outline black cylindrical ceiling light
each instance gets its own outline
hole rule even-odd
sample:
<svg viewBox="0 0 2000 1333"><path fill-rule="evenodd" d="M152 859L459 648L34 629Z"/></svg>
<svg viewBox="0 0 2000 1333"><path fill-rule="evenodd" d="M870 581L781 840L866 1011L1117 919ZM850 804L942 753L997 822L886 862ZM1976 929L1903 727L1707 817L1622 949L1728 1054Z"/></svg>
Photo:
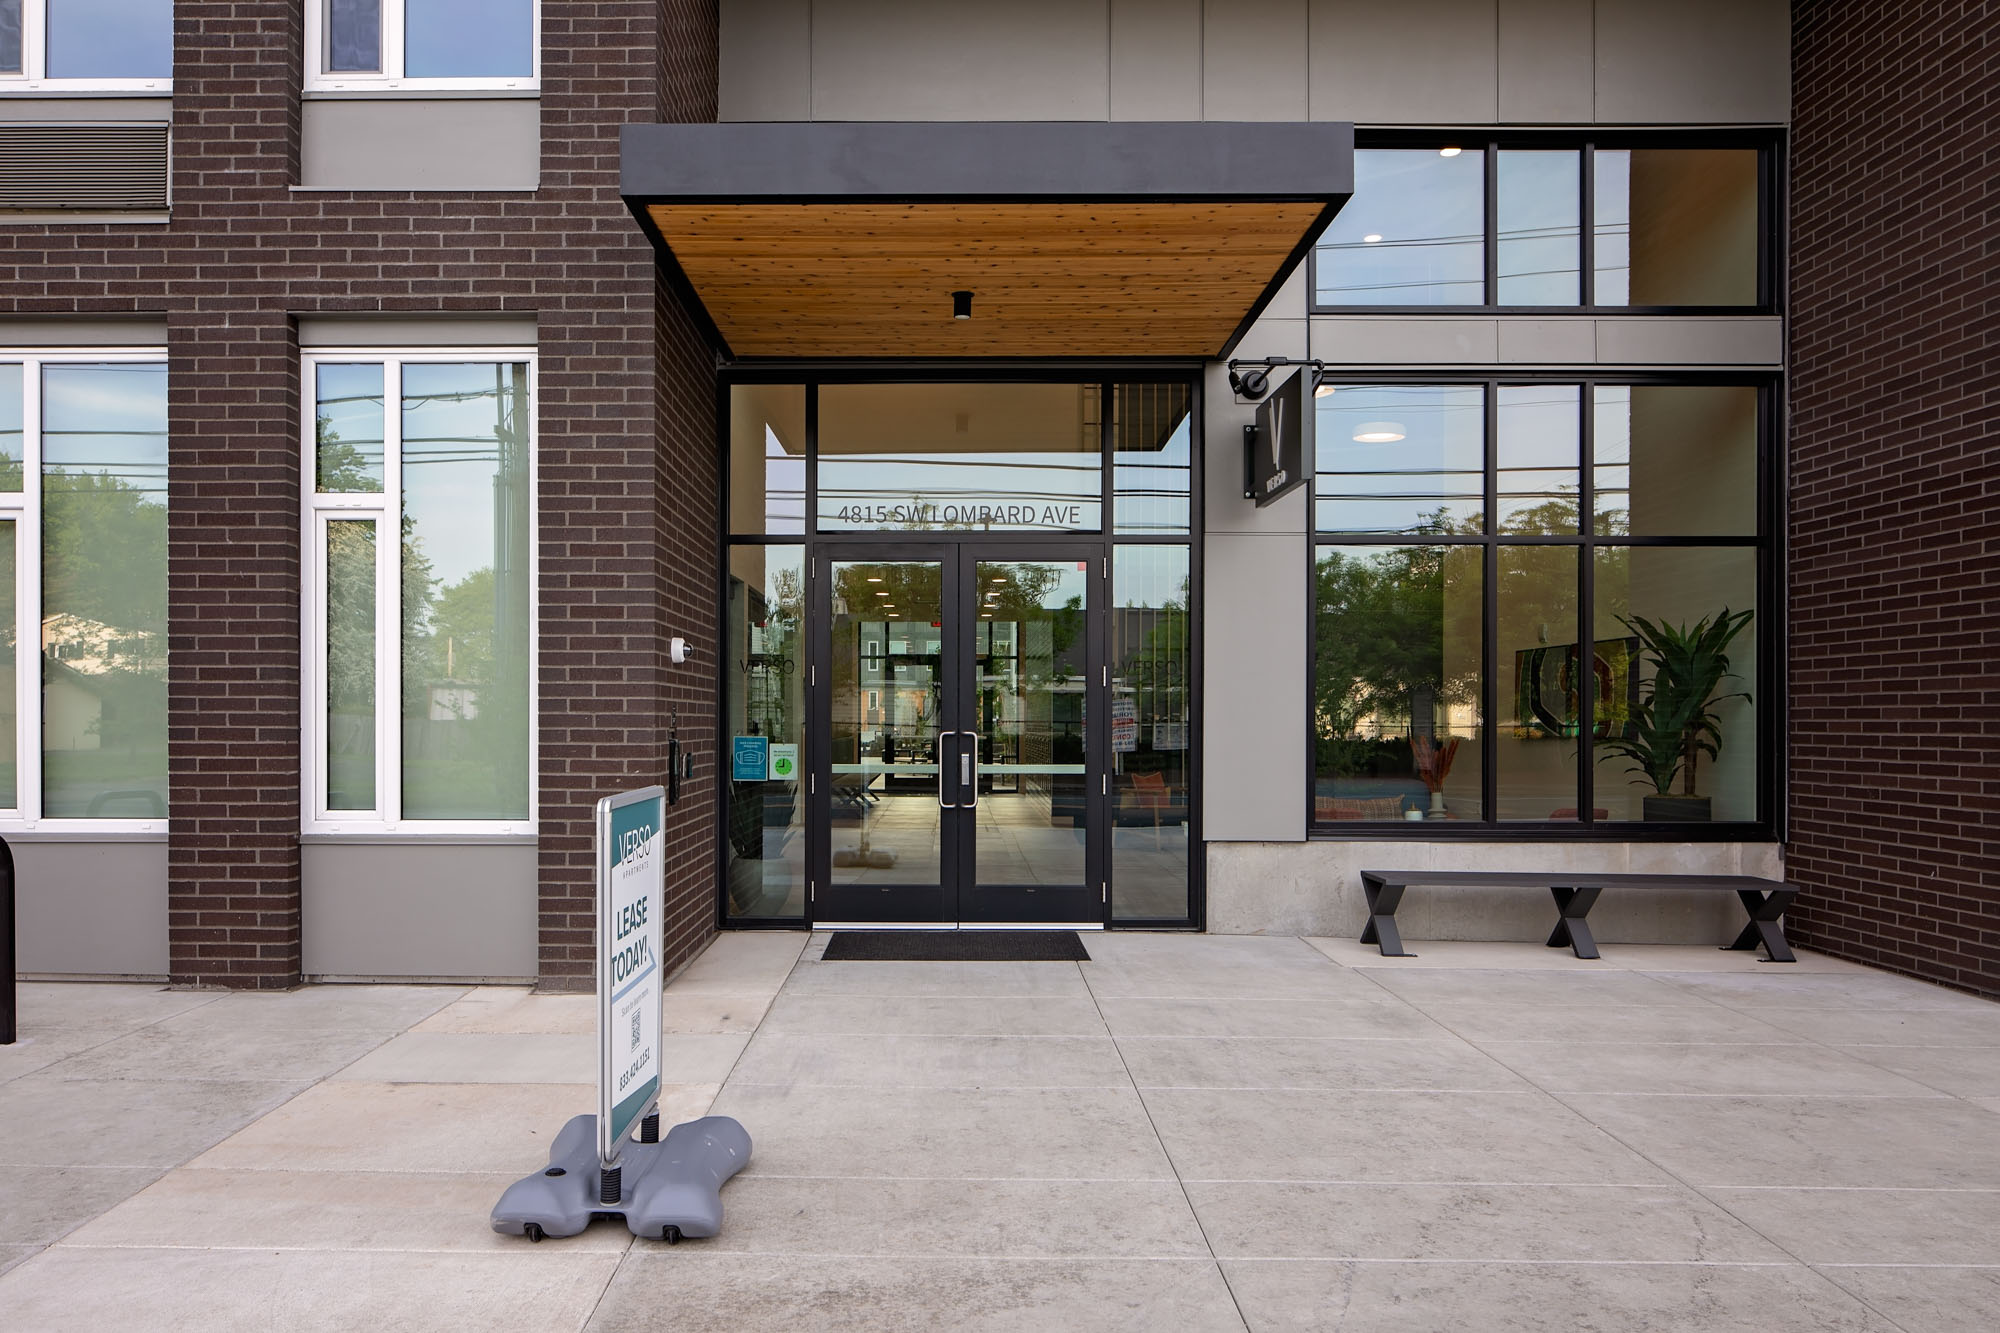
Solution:
<svg viewBox="0 0 2000 1333"><path fill-rule="evenodd" d="M973 293L969 290L956 290L951 293L953 309L953 318L959 320L969 320L971 316L971 308Z"/></svg>

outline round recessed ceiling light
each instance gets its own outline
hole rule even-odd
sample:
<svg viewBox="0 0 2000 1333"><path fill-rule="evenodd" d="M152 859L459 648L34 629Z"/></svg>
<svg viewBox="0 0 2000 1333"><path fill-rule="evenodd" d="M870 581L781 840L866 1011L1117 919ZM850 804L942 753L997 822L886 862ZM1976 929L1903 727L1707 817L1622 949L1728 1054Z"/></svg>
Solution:
<svg viewBox="0 0 2000 1333"><path fill-rule="evenodd" d="M1369 443L1383 443L1403 440L1406 436L1405 428L1402 423L1390 421L1361 422L1352 437L1356 442Z"/></svg>
<svg viewBox="0 0 2000 1333"><path fill-rule="evenodd" d="M1455 146L1444 147L1439 150L1441 157L1452 158L1461 154L1462 149Z"/></svg>
<svg viewBox="0 0 2000 1333"><path fill-rule="evenodd" d="M1365 244L1372 244L1379 243L1384 237L1378 233L1371 233L1366 235L1362 239Z"/></svg>

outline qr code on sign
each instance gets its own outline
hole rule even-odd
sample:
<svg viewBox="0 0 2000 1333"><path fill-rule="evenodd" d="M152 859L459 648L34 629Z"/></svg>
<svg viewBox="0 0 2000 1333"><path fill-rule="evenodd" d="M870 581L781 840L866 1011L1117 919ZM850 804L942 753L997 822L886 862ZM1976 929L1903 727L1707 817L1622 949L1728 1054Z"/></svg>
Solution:
<svg viewBox="0 0 2000 1333"><path fill-rule="evenodd" d="M640 1045L642 1037L641 1032L641 1026L642 1012L635 1008L631 1016L630 1027L630 1045L635 1049Z"/></svg>

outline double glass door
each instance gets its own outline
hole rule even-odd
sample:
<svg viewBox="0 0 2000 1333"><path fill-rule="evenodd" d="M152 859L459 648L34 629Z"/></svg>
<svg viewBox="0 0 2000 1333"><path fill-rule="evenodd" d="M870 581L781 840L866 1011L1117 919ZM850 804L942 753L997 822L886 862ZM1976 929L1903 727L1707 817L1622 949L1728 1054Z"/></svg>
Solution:
<svg viewBox="0 0 2000 1333"><path fill-rule="evenodd" d="M812 849L813 917L817 923L977 924L1097 924L1103 922L1105 895L1101 845L1103 745L1091 728L1103 711L1102 547L968 543L838 548L815 558L811 581L819 636L815 649L811 799L819 806Z"/></svg>

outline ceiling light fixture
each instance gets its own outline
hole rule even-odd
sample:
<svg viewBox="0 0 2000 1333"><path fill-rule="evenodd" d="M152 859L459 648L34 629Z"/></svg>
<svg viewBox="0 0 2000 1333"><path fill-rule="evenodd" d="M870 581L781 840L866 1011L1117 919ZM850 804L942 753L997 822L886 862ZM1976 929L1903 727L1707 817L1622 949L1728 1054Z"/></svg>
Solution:
<svg viewBox="0 0 2000 1333"><path fill-rule="evenodd" d="M1406 437L1406 430L1402 423L1390 421L1374 421L1361 423L1352 437L1354 441L1364 443L1383 443L1401 441Z"/></svg>
<svg viewBox="0 0 2000 1333"><path fill-rule="evenodd" d="M1452 158L1461 154L1462 150L1460 147L1452 146L1444 147L1439 150L1440 156L1446 158Z"/></svg>
<svg viewBox="0 0 2000 1333"><path fill-rule="evenodd" d="M969 290L956 290L951 293L953 308L953 318L957 320L969 320L971 316L971 308L973 293Z"/></svg>
<svg viewBox="0 0 2000 1333"><path fill-rule="evenodd" d="M1365 244L1373 244L1381 242L1383 238L1382 234L1376 233L1365 234L1362 239Z"/></svg>

